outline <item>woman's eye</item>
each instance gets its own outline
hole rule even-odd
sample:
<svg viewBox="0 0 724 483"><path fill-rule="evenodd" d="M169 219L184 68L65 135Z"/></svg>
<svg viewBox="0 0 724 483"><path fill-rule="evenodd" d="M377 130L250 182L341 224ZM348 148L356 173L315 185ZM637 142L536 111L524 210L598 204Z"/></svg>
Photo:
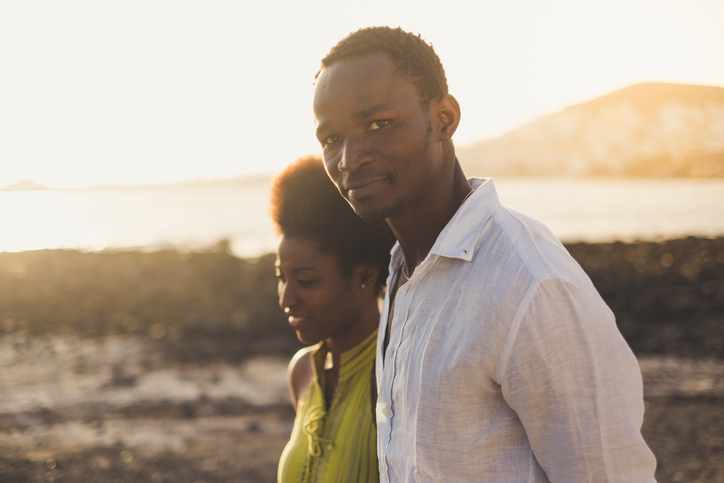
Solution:
<svg viewBox="0 0 724 483"><path fill-rule="evenodd" d="M370 124L369 129L370 130L376 130L384 127L389 124L389 121L381 120L377 120L379 121L374 121Z"/></svg>

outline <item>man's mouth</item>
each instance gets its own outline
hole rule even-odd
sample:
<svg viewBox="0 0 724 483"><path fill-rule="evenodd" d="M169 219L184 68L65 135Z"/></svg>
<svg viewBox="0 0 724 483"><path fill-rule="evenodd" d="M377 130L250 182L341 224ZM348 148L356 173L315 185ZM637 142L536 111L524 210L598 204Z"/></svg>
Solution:
<svg viewBox="0 0 724 483"><path fill-rule="evenodd" d="M386 177L380 177L374 178L351 182L344 185L344 189L347 193L347 197L352 200L359 200L369 196L375 192L381 185L385 181Z"/></svg>

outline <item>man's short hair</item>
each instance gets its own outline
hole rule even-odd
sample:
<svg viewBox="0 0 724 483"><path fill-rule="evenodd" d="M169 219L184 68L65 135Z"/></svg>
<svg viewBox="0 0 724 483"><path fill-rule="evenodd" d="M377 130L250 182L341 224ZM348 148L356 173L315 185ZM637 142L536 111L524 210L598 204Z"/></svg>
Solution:
<svg viewBox="0 0 724 483"><path fill-rule="evenodd" d="M405 77L417 88L422 104L427 105L434 100L440 100L449 92L445 73L441 61L431 45L425 42L420 35L404 31L400 28L380 27L367 27L352 33L337 43L322 60L322 67L317 74L317 78L322 70L337 62L371 54L382 53L388 56L396 66L396 72Z"/></svg>
<svg viewBox="0 0 724 483"><path fill-rule="evenodd" d="M385 220L368 224L358 217L347 201L343 198L327 174L321 157L317 155L310 155L298 159L289 165L273 180L271 190L271 217L275 225L277 233L287 238L299 238L315 243L319 252L336 255L342 276L350 277L355 267L360 265L375 266L380 269L377 283L378 289L383 286L387 277L390 251L396 240Z"/></svg>

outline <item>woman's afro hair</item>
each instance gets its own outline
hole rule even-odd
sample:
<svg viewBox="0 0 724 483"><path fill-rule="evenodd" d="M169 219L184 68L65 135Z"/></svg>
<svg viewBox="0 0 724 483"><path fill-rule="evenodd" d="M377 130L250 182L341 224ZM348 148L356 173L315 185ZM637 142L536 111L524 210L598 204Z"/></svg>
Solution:
<svg viewBox="0 0 724 483"><path fill-rule="evenodd" d="M387 223L383 221L368 223L359 218L328 177L321 157L312 155L299 158L284 169L272 182L271 195L271 216L278 234L288 238L298 238L313 242L321 252L335 255L338 259L342 274L349 277L357 265L377 266L380 270L378 286L383 285L386 279L389 260L389 253L395 239Z"/></svg>

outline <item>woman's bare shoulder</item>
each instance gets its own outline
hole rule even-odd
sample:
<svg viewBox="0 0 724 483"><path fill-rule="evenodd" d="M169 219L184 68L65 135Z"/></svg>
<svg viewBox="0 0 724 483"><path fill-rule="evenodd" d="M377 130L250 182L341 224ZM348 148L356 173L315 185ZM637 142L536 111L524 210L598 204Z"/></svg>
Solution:
<svg viewBox="0 0 724 483"><path fill-rule="evenodd" d="M314 372L312 354L318 347L318 345L313 345L300 350L294 355L289 364L287 374L290 396L295 409L297 408L298 401L302 399L311 385Z"/></svg>

